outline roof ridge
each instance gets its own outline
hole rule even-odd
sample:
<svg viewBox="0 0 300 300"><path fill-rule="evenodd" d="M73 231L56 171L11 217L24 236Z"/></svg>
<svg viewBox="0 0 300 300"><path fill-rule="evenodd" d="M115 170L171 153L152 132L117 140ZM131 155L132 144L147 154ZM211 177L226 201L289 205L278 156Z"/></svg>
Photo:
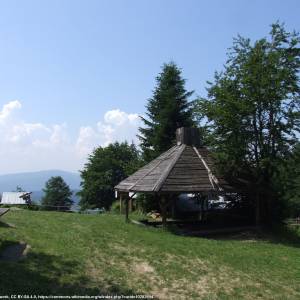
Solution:
<svg viewBox="0 0 300 300"><path fill-rule="evenodd" d="M181 147L178 152L175 156L173 160L158 179L155 184L152 190L152 191L157 192L161 189L162 186L164 181L168 176L172 170L176 163L178 159L181 155L185 149L187 145L183 144L178 147Z"/></svg>
<svg viewBox="0 0 300 300"><path fill-rule="evenodd" d="M194 145L193 148L195 152L196 153L203 164L205 168L206 168L208 173L209 179L214 190L214 183L220 191L221 190L223 189L220 187L218 179L214 176L211 170L202 156L199 152L197 148Z"/></svg>
<svg viewBox="0 0 300 300"><path fill-rule="evenodd" d="M163 156L167 153L162 153L159 157L155 158L158 160L158 163L153 166L152 168L142 176L141 176L139 180L137 180L134 184L130 186L128 190L130 190L135 186L150 173L158 166L159 166L160 163L166 159L164 158L159 159L161 155L162 156L165 157ZM170 152L166 157L168 157L174 152L170 150L173 150L178 146L176 145L174 146L167 151L171 151ZM146 164L144 167L147 166Z"/></svg>

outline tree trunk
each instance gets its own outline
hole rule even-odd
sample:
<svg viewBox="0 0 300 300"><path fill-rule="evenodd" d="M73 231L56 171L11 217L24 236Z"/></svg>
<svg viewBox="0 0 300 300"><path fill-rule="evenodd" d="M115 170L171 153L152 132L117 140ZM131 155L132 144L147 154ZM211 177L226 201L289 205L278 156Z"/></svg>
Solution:
<svg viewBox="0 0 300 300"><path fill-rule="evenodd" d="M255 220L256 226L259 226L261 223L261 209L260 205L261 207L260 196L258 192L256 194L256 215Z"/></svg>

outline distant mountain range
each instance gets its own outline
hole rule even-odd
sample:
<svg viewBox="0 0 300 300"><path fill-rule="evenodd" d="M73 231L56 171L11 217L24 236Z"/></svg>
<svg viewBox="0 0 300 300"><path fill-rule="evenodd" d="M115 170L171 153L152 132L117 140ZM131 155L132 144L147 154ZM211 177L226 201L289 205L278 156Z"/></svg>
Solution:
<svg viewBox="0 0 300 300"><path fill-rule="evenodd" d="M44 194L43 189L47 181L53 176L61 176L68 185L73 192L72 200L74 201L75 207L79 200L76 194L80 188L80 183L81 179L79 173L76 173L59 170L45 170L47 171L32 172L20 173L0 175L0 193L6 192L15 191L17 186L28 192L32 192L31 198L34 202L39 203Z"/></svg>
<svg viewBox="0 0 300 300"><path fill-rule="evenodd" d="M0 192L5 192L14 191L18 185L24 190L29 192L30 191L41 191L45 187L45 183L53 176L61 176L69 186L72 190L76 190L80 189L80 183L81 179L79 173L75 173L59 170L45 170L47 171L32 172L20 173L0 175Z"/></svg>

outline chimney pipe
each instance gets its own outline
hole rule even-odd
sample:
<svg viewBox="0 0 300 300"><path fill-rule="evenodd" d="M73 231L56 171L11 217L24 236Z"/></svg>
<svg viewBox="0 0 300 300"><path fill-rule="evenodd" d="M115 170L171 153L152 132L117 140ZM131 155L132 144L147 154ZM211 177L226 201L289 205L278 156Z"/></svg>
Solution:
<svg viewBox="0 0 300 300"><path fill-rule="evenodd" d="M186 145L198 147L202 144L201 143L200 132L198 128L185 127L181 127L176 129L176 137L177 145L185 144Z"/></svg>

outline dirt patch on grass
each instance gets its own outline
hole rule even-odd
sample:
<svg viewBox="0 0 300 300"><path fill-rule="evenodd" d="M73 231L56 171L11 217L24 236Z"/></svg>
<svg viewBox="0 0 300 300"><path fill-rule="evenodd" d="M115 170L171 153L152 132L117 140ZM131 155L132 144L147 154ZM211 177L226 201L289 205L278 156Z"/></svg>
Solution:
<svg viewBox="0 0 300 300"><path fill-rule="evenodd" d="M152 273L155 271L154 269L148 262L144 261L145 262L136 263L133 267L135 271L139 274Z"/></svg>
<svg viewBox="0 0 300 300"><path fill-rule="evenodd" d="M109 243L108 246L110 248L114 251L116 251L129 254L137 253L145 253L146 250L142 247L144 246L138 245L126 244L125 240L124 242L114 243Z"/></svg>

